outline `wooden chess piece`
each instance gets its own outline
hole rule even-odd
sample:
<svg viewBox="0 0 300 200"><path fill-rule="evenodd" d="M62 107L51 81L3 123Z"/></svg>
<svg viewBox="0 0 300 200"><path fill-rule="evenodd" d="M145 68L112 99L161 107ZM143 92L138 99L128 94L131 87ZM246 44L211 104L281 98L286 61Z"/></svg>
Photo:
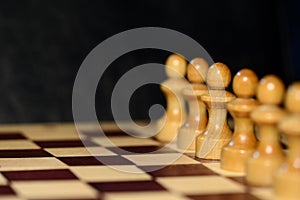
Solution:
<svg viewBox="0 0 300 200"><path fill-rule="evenodd" d="M204 132L207 123L207 119L206 108L204 104L201 99L201 95L207 92L207 87L204 83L205 81L208 68L208 63L204 59L200 58L195 58L190 63L187 68L187 75L188 79L191 83L191 85L183 89L183 97L187 100L189 107L189 112L187 120L181 128L179 129L177 139L177 144L178 148L188 150L195 151L195 140L196 136Z"/></svg>
<svg viewBox="0 0 300 200"><path fill-rule="evenodd" d="M278 106L282 101L284 93L284 84L277 76L273 75L266 75L260 82L258 86L257 93L257 98L262 104L250 114L252 119L258 127L258 131L260 138L257 149L247 161L246 168L246 180L249 184L259 186L272 186L274 173L279 167L282 163L284 158L284 154L281 147L279 140L279 133L277 128L277 124L285 115L285 111Z"/></svg>
<svg viewBox="0 0 300 200"><path fill-rule="evenodd" d="M221 156L221 151L224 145L226 145L230 140L232 136L232 132L229 127L227 121L227 114L226 103L234 99L235 97L234 95L224 89L229 85L231 78L231 73L229 69L225 64L221 63L214 63L209 69L207 74L207 78L206 82L209 89L209 92L201 96L201 99L205 104L208 110L209 115L208 122L206 129L204 133L197 136L196 141L196 157L204 159L214 159L219 160Z"/></svg>
<svg viewBox="0 0 300 200"><path fill-rule="evenodd" d="M300 119L300 82L296 82L289 87L287 93L285 101L285 106L289 113L289 115L282 120L279 124L279 130L286 136L289 149L287 157L282 165L279 169L275 174L274 189L276 199L281 200L300 200L300 125L299 127Z"/></svg>
<svg viewBox="0 0 300 200"><path fill-rule="evenodd" d="M189 84L184 78L186 71L186 63L185 59L181 56L176 54L172 54L167 60L166 65L166 73L169 78L161 84L161 91L165 94L166 98L167 105L166 112L161 119L157 121L158 130L159 130L158 134L155 136L159 141L164 142L170 142L176 139L178 128L182 126L185 121L186 117L185 103L181 93L183 89Z"/></svg>
<svg viewBox="0 0 300 200"><path fill-rule="evenodd" d="M255 95L258 82L258 78L256 74L252 70L248 69L241 69L236 75L233 80L233 92L239 97L235 99L227 104L227 108L231 114L234 119L234 131L233 136L230 142L223 148L221 156L221 168L227 170L237 172L245 172L246 161L249 156L253 153L255 149L257 144L257 140L254 133L254 127L253 122L250 117L250 113L259 105L258 101L252 98Z"/></svg>

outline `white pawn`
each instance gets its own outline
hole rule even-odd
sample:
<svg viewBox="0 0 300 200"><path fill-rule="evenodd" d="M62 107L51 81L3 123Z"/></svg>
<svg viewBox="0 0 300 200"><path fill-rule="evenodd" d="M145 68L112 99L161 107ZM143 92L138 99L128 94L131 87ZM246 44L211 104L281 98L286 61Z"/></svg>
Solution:
<svg viewBox="0 0 300 200"><path fill-rule="evenodd" d="M300 125L300 82L296 82L289 87L287 93L285 101L285 106L290 114L282 120L279 124L279 128L282 133L286 136L289 149L287 157L279 170L275 175L275 181L274 188L276 199L281 200L300 200Z"/></svg>
<svg viewBox="0 0 300 200"><path fill-rule="evenodd" d="M251 113L251 118L258 127L258 131L260 138L257 149L247 161L246 168L246 180L249 184L259 186L271 186L273 182L273 177L275 172L279 167L283 161L284 155L279 140L279 132L277 128L277 124L286 114L283 109L280 108L279 105L282 101L284 93L284 84L277 76L273 75L268 75L260 80L257 91L257 97L261 104L262 104Z"/></svg>
<svg viewBox="0 0 300 200"><path fill-rule="evenodd" d="M221 151L224 146L229 142L232 136L232 132L229 127L227 121L227 113L226 104L235 98L235 96L229 92L225 90L229 84L231 80L231 73L229 69L225 64L219 62L212 65L208 70L206 81L207 85L209 89L209 92L201 96L201 100L204 102L208 110L209 115L208 122L205 132L203 134L199 134L196 139L196 151L195 153L196 157L204 159L211 159L220 160L221 156Z"/></svg>
<svg viewBox="0 0 300 200"><path fill-rule="evenodd" d="M205 104L201 100L201 95L207 92L207 87L204 83L205 81L208 68L208 63L204 59L200 58L195 58L190 63L187 68L187 75L188 79L192 84L186 88L184 88L183 93L184 98L187 100L189 107L189 112L187 120L181 128L179 129L177 141L178 148L193 151L195 150L195 137L200 134L204 132L207 122L207 117Z"/></svg>
<svg viewBox="0 0 300 200"><path fill-rule="evenodd" d="M250 113L259 105L258 101L252 98L255 95L258 82L258 78L252 70L248 69L241 69L236 75L233 80L233 90L238 97L227 104L227 108L231 114L234 119L234 131L233 136L230 142L223 148L221 158L221 168L226 170L238 172L245 172L246 163L247 159L251 156L257 145L257 141L254 132L254 126L252 121L250 117Z"/></svg>
<svg viewBox="0 0 300 200"><path fill-rule="evenodd" d="M159 132L155 137L158 140L162 142L170 142L176 139L179 127L182 126L185 121L186 117L186 113L185 104L184 100L182 96L182 90L189 84L184 78L186 71L186 63L185 59L181 56L177 54L173 54L167 59L166 66L166 72L168 79L161 84L161 89L164 94L166 98L167 105L166 112L161 119L158 120L157 124Z"/></svg>

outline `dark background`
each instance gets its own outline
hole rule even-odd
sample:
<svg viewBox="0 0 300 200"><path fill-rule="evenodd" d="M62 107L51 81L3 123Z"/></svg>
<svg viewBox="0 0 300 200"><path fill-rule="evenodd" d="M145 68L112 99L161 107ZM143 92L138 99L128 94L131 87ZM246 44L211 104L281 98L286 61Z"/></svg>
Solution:
<svg viewBox="0 0 300 200"><path fill-rule="evenodd" d="M206 49L214 60L226 63L234 74L240 69L246 67L254 69L260 78L269 73L277 74L287 84L300 79L300 70L296 66L300 65L298 54L300 50L299 37L300 33L298 24L299 18L299 5L296 0L278 1L245 0L241 1L185 1L181 0L147 1L56 1L40 1L36 0L22 1L0 1L0 123L72 121L72 89L76 74L83 60L93 48L107 38L122 31L137 27L152 26L168 28L181 32L193 38ZM123 55L112 64L101 80L96 97L98 115L101 120L111 120L110 103L110 95L115 82L128 70L140 64L151 62L163 63L170 53L158 50L140 50ZM143 119L148 117L148 107L154 103L166 103L157 85L143 87L134 94L130 106L132 117L136 119Z"/></svg>

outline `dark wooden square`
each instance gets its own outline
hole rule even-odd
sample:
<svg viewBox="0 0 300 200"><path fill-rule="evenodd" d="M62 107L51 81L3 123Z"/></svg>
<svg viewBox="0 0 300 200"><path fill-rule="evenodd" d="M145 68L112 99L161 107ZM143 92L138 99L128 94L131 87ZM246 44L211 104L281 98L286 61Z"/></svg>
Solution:
<svg viewBox="0 0 300 200"><path fill-rule="evenodd" d="M0 150L0 158L19 158L36 157L53 157L52 155L45 151L41 149L29 149L31 150L25 149L27 150Z"/></svg>
<svg viewBox="0 0 300 200"><path fill-rule="evenodd" d="M14 191L10 186L6 185L4 186L0 186L0 195L15 195L15 192Z"/></svg>
<svg viewBox="0 0 300 200"><path fill-rule="evenodd" d="M0 140L5 140L20 139L26 139L26 138L23 134L18 132L12 133L8 133L0 132Z"/></svg>
<svg viewBox="0 0 300 200"><path fill-rule="evenodd" d="M59 160L70 166L77 166L96 165L132 165L134 164L130 161L120 156L108 156L96 157L90 156L86 156L84 157L58 157Z"/></svg>
<svg viewBox="0 0 300 200"><path fill-rule="evenodd" d="M155 191L166 190L165 188L158 183L154 181L132 181L128 182L116 182L96 183L91 183L92 186L98 190L102 192L121 192L140 191Z"/></svg>
<svg viewBox="0 0 300 200"><path fill-rule="evenodd" d="M66 169L58 169L56 170L44 170L24 171L12 171L2 172L2 173L8 180L12 181L31 180L56 180L73 179L77 179L77 178L70 170Z"/></svg>
<svg viewBox="0 0 300 200"><path fill-rule="evenodd" d="M185 165L169 165L162 168L158 170L154 171L151 169L157 169L157 166L138 166L144 171L148 171L152 176L157 177L179 176L190 176L209 175L217 175L213 171L204 166L200 164L189 164Z"/></svg>
<svg viewBox="0 0 300 200"><path fill-rule="evenodd" d="M141 154L146 153L178 153L178 152L172 149L165 147L164 149L163 146L158 146L152 145L150 146L134 146L116 147L110 147L106 148L117 154L122 155L128 155L137 153Z"/></svg>

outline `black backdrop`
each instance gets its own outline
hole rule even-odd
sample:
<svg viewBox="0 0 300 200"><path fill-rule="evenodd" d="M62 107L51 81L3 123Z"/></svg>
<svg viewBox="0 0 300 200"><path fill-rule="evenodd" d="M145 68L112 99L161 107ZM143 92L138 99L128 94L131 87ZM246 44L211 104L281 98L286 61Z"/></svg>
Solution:
<svg viewBox="0 0 300 200"><path fill-rule="evenodd" d="M214 60L226 63L234 74L241 68L246 67L254 69L260 77L269 73L278 74L288 85L291 81L300 80L300 74L296 67L298 61L296 56L299 42L297 35L299 28L296 24L299 16L296 1L268 1L252 0L236 1L232 0L226 1L213 0L209 1L158 0L148 1L62 1L58 0L40 1L36 0L22 1L0 1L0 90L1 94L0 103L0 123L33 122L72 121L71 101L73 84L77 71L85 57L95 46L107 38L122 31L137 27L152 26L170 28L181 32L191 37L201 44L210 54ZM170 53L157 50L139 50L122 56L112 64L101 81L96 97L98 116L104 120L111 120L110 103L110 96L114 84L123 73L137 65L149 62L163 63ZM153 85L143 87L134 94L129 108L134 119L143 119L148 117L148 107L155 103L165 104L163 96L160 92L158 86Z"/></svg>

